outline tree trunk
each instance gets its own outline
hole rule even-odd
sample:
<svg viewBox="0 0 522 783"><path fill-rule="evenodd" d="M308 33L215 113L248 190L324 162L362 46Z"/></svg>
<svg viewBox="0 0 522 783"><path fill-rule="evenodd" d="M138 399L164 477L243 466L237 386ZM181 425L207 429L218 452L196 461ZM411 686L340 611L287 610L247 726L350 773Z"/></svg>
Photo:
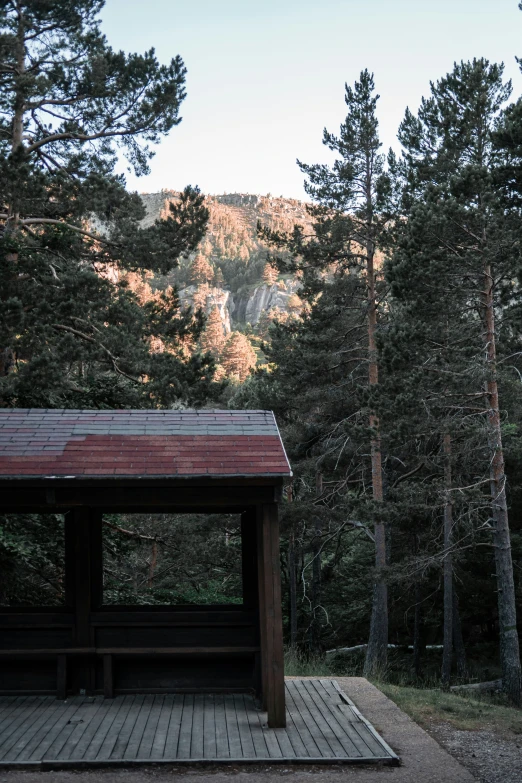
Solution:
<svg viewBox="0 0 522 783"><path fill-rule="evenodd" d="M292 527L289 539L288 557L290 605L289 610L290 618L290 647L295 648L297 644L297 595L296 570L295 534Z"/></svg>
<svg viewBox="0 0 522 783"><path fill-rule="evenodd" d="M456 659L458 677L465 678L468 676L468 671L465 648L463 639L461 622L457 595L453 584L453 643Z"/></svg>
<svg viewBox="0 0 522 783"><path fill-rule="evenodd" d="M24 81L26 52L25 43L25 29L23 11L19 8L16 38L16 50L17 70L15 84L14 109L12 131L12 150L15 151L23 142L23 129L25 108Z"/></svg>
<svg viewBox="0 0 522 783"><path fill-rule="evenodd" d="M374 526L375 542L375 578L369 639L364 669L365 676L383 673L387 663L388 625L388 592L385 577L387 561L386 554L386 537L385 526L376 509ZM370 387L378 385L378 369L376 339L377 316L373 244L368 248L367 259L368 320L369 378ZM381 504L383 500L383 482L381 445L378 418L372 410L369 417L369 424L372 431L371 448L372 493L375 504Z"/></svg>
<svg viewBox="0 0 522 783"><path fill-rule="evenodd" d="M288 559L289 583L290 646L294 649L297 645L297 565L294 524L292 523L289 536ZM287 499L290 504L293 499L293 488L291 482L287 487Z"/></svg>
<svg viewBox="0 0 522 783"><path fill-rule="evenodd" d="M155 539L152 543L151 552L151 556L149 566L149 573L147 586L150 590L152 588L154 579L157 562L157 542Z"/></svg>
<svg viewBox="0 0 522 783"><path fill-rule="evenodd" d="M450 687L453 652L453 566L451 548L452 544L453 512L452 501L450 492L452 475L451 468L451 459L452 447L450 433L445 433L443 440L444 464L444 548L443 571L443 652L441 677L442 687L446 689Z"/></svg>
<svg viewBox="0 0 522 783"><path fill-rule="evenodd" d="M25 29L23 11L19 6L18 11L18 21L15 46L17 63L16 68L14 107L12 126L11 148L13 153L23 144L23 136L24 116L26 108L23 83L24 79L26 50L25 43ZM7 218L4 228L4 239L13 238L19 232L20 216L18 204L8 204ZM4 346L0 348L0 376L8 375L14 364L14 353L11 347ZM17 249L6 252L6 262L17 264L19 256Z"/></svg>
<svg viewBox="0 0 522 783"><path fill-rule="evenodd" d="M417 680L420 679L421 671L421 660L424 649L422 629L423 622L422 617L421 592L420 580L417 579L415 583L415 598L414 621L413 646L413 664L415 676Z"/></svg>
<svg viewBox="0 0 522 783"><path fill-rule="evenodd" d="M510 701L517 706L522 706L522 675L517 627L515 593L506 492L506 482L503 451L496 366L496 342L492 269L487 263L484 270L484 295L486 367L487 371L486 389L488 400L488 442L490 454L490 487L492 502L493 535L495 556L500 636L500 648L503 688Z"/></svg>
<svg viewBox="0 0 522 783"><path fill-rule="evenodd" d="M312 615L310 626L310 648L312 653L317 653L321 651L319 611L319 607L321 602L321 536L322 532L321 523L321 518L317 515L314 520L314 534L312 546L312 574L311 593ZM322 473L316 473L316 496L319 497L322 493Z"/></svg>

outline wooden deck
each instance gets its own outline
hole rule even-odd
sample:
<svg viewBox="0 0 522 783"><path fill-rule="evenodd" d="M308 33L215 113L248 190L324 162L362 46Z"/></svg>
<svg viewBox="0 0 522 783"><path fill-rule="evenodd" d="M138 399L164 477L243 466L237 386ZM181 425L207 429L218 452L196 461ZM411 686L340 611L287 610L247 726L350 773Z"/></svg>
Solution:
<svg viewBox="0 0 522 783"><path fill-rule="evenodd" d="M266 714L257 709L251 696L243 694L204 694L126 695L113 698L75 696L64 702L48 696L5 697L0 699L0 766L55 768L162 763L275 763L339 763L362 762L397 763L398 758L332 679L304 680L295 679L286 681L287 728L270 730L266 724Z"/></svg>

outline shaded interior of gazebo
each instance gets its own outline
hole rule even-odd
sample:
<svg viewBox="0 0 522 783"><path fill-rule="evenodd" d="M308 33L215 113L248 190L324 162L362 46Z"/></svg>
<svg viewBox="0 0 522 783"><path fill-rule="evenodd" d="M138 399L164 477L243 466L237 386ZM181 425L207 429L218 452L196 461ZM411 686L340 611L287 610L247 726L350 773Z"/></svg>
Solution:
<svg viewBox="0 0 522 783"><path fill-rule="evenodd" d="M267 714L270 727L285 726L285 715L278 514L282 483L291 472L271 411L60 411L0 410L0 484L2 513L61 513L65 519L65 605L61 607L0 607L0 694L56 694L61 700L72 694L105 694L192 692L256 692ZM102 519L104 513L232 513L241 515L243 603L235 605L120 606L103 604Z"/></svg>

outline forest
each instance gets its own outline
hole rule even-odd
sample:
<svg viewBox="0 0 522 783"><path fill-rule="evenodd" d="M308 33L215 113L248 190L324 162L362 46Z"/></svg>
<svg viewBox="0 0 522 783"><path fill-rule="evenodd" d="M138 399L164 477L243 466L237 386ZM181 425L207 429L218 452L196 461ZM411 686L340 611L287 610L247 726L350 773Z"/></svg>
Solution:
<svg viewBox="0 0 522 783"><path fill-rule="evenodd" d="M379 98L373 74L363 68L357 80L344 88L345 118L339 129L325 129L322 141L331 154L331 165L298 161L309 200L303 209L307 219L259 219L256 239L228 247L218 212L196 186L186 186L157 218L147 221L144 203L115 169L122 156L137 174L146 174L156 145L179 124L187 71L179 55L161 65L153 49L141 55L114 51L100 29L101 0L9 0L0 5L0 406L20 408L190 408L273 409L295 474L281 505L284 631L289 654L306 661L327 661L333 671L443 685L501 678L507 700L522 706L522 677L517 619L522 613L522 100L514 92L501 64L482 59L456 63L448 74L434 74L419 107L406 111L397 133L397 151L385 151L379 137ZM240 601L239 520L233 517L104 516L104 601L115 604L227 603ZM0 603L5 606L63 603L63 518L0 515ZM298 281L287 311L273 311L254 329L244 325L227 334L218 307L207 309L208 286L236 292L260 279L269 286ZM190 307L180 299L177 289L194 285Z"/></svg>

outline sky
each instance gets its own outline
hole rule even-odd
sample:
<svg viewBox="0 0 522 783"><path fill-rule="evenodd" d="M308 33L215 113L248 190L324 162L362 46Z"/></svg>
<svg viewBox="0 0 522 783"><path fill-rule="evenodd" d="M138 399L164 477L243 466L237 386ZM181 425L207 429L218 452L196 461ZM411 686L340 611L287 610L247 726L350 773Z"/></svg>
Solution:
<svg viewBox="0 0 522 783"><path fill-rule="evenodd" d="M153 193L163 188L179 190L188 184L198 185L205 194L250 193L306 199L302 176L295 159L311 164L332 162L332 154L322 144L323 127L336 134L346 114L344 84L353 84L365 67L374 73L379 98L378 113L383 149L400 149L395 134L407 106L415 113L423 95L428 95L430 81L436 81L452 69L454 62L483 56L493 62L505 62L505 76L513 80L513 98L522 96L522 77L515 56L522 56L522 11L518 10L518 0L106 0L101 26L113 48L141 52L154 47L161 63L179 54L187 65L187 97L181 107L182 122L157 146L149 175L137 178L121 163L130 189Z"/></svg>

